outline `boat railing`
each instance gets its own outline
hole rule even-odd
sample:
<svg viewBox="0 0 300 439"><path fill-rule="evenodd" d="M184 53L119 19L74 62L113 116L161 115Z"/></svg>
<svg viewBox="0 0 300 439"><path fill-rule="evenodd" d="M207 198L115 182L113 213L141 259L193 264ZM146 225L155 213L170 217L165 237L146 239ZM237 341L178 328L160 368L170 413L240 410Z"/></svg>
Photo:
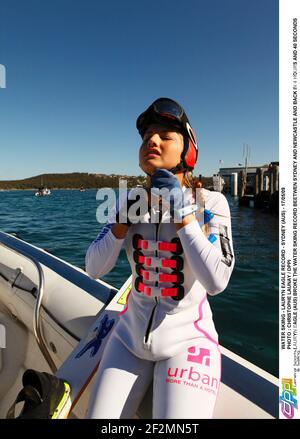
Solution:
<svg viewBox="0 0 300 439"><path fill-rule="evenodd" d="M45 281L44 280L44 274L43 269L40 263L32 256L28 254L23 250L18 249L11 243L3 242L0 232L0 245L21 256L28 260L36 267L38 274L38 282L36 298L33 320L33 325L34 335L38 345L42 353L52 372L55 373L57 369L55 364L49 352L44 339L41 328L41 316L40 311L42 303L43 298Z"/></svg>

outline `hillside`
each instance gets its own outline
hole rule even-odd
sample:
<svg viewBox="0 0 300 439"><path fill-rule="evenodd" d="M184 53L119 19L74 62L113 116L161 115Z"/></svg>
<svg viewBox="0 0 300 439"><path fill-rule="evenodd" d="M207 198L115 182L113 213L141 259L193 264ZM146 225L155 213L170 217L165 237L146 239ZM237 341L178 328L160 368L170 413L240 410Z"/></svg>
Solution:
<svg viewBox="0 0 300 439"><path fill-rule="evenodd" d="M109 175L103 174L75 173L65 173L63 174L44 174L20 180L0 181L0 189L36 189L42 186L52 189L79 189L80 187L89 188L114 187L119 187L119 178L126 178L128 187L133 187L139 184L144 184L145 180L146 180L144 176L133 176L117 175L113 174Z"/></svg>
<svg viewBox="0 0 300 439"><path fill-rule="evenodd" d="M87 189L92 188L110 187L115 188L119 187L119 179L127 179L127 187L134 187L137 185L145 185L146 181L146 177L141 175L139 176L134 176L110 174L111 175L101 174L79 173L64 173L62 174L44 174L20 180L12 180L0 181L0 189L4 190L13 189L37 189L42 186L51 189L78 189L82 187ZM203 186L206 187L212 184L212 177L202 177Z"/></svg>

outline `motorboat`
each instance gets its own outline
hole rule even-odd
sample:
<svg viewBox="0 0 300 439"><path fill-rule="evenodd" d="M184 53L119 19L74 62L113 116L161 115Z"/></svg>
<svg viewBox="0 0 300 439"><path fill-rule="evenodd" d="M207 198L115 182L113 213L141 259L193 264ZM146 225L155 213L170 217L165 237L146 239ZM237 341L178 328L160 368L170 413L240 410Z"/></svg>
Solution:
<svg viewBox="0 0 300 439"><path fill-rule="evenodd" d="M35 196L39 196L39 197L43 196L47 196L51 195L51 193L50 189L46 188L39 188L37 192L36 191Z"/></svg>
<svg viewBox="0 0 300 439"><path fill-rule="evenodd" d="M22 377L25 370L30 369L54 373L57 368L61 368L81 340L85 337L95 318L103 313L118 293L118 289L102 280L93 280L82 270L36 246L5 232L0 232L0 418L6 418L7 413L22 386ZM214 419L245 419L278 418L279 404L279 379L221 345L222 359L222 379L214 412ZM135 415L137 419L152 419L152 387L151 384ZM83 419L85 414L93 381L92 379L69 417Z"/></svg>

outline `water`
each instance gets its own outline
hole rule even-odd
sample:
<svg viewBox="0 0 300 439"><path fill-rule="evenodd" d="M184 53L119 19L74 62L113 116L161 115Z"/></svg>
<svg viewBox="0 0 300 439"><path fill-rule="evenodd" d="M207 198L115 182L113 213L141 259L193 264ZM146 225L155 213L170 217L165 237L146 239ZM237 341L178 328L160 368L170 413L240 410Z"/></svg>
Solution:
<svg viewBox="0 0 300 439"><path fill-rule="evenodd" d="M228 197L232 217L233 239L236 263L228 288L219 295L209 298L221 344L226 347L273 374L278 376L278 218L254 209L239 207L236 200ZM99 204L96 198L96 190L81 192L73 190L56 190L48 197L34 197L34 191L14 191L0 192L0 230L7 232L16 232L21 239L45 249L55 255L83 269L86 249L102 227L96 220L96 210ZM102 279L119 288L131 273L124 249L122 250L115 268Z"/></svg>

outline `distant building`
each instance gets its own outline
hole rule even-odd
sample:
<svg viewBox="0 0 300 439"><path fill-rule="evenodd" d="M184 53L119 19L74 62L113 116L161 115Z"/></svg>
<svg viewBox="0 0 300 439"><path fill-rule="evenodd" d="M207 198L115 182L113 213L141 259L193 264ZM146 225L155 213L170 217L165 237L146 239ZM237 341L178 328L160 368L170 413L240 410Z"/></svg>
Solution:
<svg viewBox="0 0 300 439"><path fill-rule="evenodd" d="M278 191L278 184L279 162L270 162L272 163L258 166L250 166L246 168L244 166L225 168L220 168L219 173L223 178L225 182L223 192L231 192L231 185L234 180L233 175L238 180L238 193L241 195L256 195L262 191L270 191L271 195L274 192Z"/></svg>
<svg viewBox="0 0 300 439"><path fill-rule="evenodd" d="M244 166L240 166L238 167L221 168L219 169L219 173L223 178L225 183L224 184L224 189L223 187L224 192L230 192L231 188L231 182L232 174L238 174L242 171L245 172L245 168ZM261 165L257 166L251 166L247 167L247 179L248 193L253 193L251 189L255 187L256 172L257 168L261 168Z"/></svg>

